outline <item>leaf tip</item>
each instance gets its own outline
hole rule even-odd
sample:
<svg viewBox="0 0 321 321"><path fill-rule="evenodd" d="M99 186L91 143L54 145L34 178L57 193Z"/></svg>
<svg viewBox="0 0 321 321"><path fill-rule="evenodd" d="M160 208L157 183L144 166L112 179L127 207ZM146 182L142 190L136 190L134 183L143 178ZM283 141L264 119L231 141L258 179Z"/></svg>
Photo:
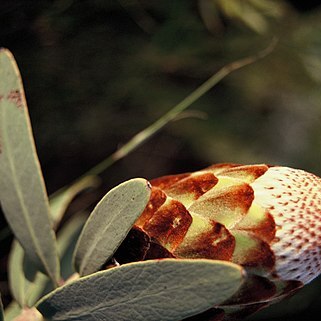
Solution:
<svg viewBox="0 0 321 321"><path fill-rule="evenodd" d="M10 59L10 60L14 60L14 57L11 51L8 49L4 47L0 47L0 56L4 56Z"/></svg>

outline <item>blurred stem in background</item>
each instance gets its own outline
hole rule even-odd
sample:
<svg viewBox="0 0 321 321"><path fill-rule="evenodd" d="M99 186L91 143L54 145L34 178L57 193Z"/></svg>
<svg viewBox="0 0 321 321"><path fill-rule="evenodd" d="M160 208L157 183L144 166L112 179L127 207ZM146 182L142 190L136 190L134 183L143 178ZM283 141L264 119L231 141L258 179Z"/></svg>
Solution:
<svg viewBox="0 0 321 321"><path fill-rule="evenodd" d="M210 90L229 74L236 70L253 63L271 53L277 42L276 38L274 38L268 47L256 54L233 62L227 65L222 68L206 81L184 99L179 103L173 107L164 115L152 124L134 136L129 141L103 161L87 172L84 176L91 175L99 175L117 161L123 158L151 138L156 133L173 120L177 119L179 115Z"/></svg>

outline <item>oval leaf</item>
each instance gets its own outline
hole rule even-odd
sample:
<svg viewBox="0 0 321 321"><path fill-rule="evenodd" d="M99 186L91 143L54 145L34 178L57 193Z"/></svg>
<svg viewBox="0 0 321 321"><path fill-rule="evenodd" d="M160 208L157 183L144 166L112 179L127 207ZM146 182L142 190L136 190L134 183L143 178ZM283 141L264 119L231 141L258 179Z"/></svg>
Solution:
<svg viewBox="0 0 321 321"><path fill-rule="evenodd" d="M82 275L86 275L98 271L101 267L114 253L127 235L131 228L146 206L150 198L151 188L147 180L141 178L137 178L125 182L117 186L107 193L97 205L91 214L79 238L76 248L74 258L74 264L77 271Z"/></svg>
<svg viewBox="0 0 321 321"><path fill-rule="evenodd" d="M59 263L54 232L51 226L48 199L35 147L21 79L15 60L8 50L0 49L0 56L0 199L3 210L10 227L30 258L36 263L39 268L46 272L56 284L59 279Z"/></svg>
<svg viewBox="0 0 321 321"><path fill-rule="evenodd" d="M227 262L201 259L189 260L163 259L126 264L106 271L101 271L73 282L49 294L40 301L37 307L47 320L81 320L92 321L96 320L139 321L176 321L200 313L223 302L235 293L242 284L244 272L240 266Z"/></svg>

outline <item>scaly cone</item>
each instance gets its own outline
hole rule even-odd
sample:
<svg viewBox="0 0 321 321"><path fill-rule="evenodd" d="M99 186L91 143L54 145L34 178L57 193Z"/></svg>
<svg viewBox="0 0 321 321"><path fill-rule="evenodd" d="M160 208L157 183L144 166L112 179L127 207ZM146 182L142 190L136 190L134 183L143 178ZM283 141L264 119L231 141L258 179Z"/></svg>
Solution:
<svg viewBox="0 0 321 321"><path fill-rule="evenodd" d="M136 223L135 228L149 238L150 245L145 247L140 259L157 257L162 255L180 258L205 258L231 261L243 265L252 273L272 279L295 280L308 283L321 273L321 178L301 170L278 166L256 165L218 164L193 173L166 176L152 180L153 191L151 199L142 215ZM155 244L164 249L155 251Z"/></svg>

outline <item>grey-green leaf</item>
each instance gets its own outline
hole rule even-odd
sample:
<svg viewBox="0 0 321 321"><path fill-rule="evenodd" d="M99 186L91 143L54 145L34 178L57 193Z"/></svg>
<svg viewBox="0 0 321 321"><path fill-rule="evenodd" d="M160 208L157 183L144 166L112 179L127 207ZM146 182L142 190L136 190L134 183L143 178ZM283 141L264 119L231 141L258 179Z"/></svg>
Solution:
<svg viewBox="0 0 321 321"><path fill-rule="evenodd" d="M98 272L92 275L82 278L52 292L45 297L38 303L37 307L46 319L50 320L69 321L75 320L80 321L114 320L121 321L176 321L200 313L223 302L234 294L239 288L243 281L244 270L238 265L227 262L201 259L190 260L162 259L126 264L109 270Z"/></svg>
<svg viewBox="0 0 321 321"><path fill-rule="evenodd" d="M32 281L27 278L28 270L33 270L33 266L30 261L28 267L24 262L25 258L23 249L18 242L14 240L9 258L9 266L8 273L10 290L12 295L22 308L25 307L31 307L38 301L40 297L52 290L52 284L50 284L50 280L42 273L34 271L34 275ZM58 249L61 260L61 269L62 277L65 278L69 277L72 273L71 254L76 242L75 240L79 235L82 226L83 226L87 216L82 213L78 213L66 223L58 233L57 240Z"/></svg>
<svg viewBox="0 0 321 321"><path fill-rule="evenodd" d="M26 298L27 300L26 293L28 288L31 282L25 277L24 264L24 251L19 242L14 239L11 249L9 257L8 266L8 277L11 293L15 300L19 303L20 307L24 307L26 304Z"/></svg>
<svg viewBox="0 0 321 321"><path fill-rule="evenodd" d="M72 264L72 257L74 249L76 245L77 240L86 221L88 217L88 213L80 213L76 213L76 214L65 223L58 233L57 238L59 254L60 254L61 268L61 273L64 280L68 279L74 272Z"/></svg>
<svg viewBox="0 0 321 321"><path fill-rule="evenodd" d="M56 242L50 219L48 199L35 147L22 83L18 68L12 55L8 50L0 49L0 197L1 205L7 220L13 232L30 258L37 264L38 268L46 272L56 284L59 279L59 265Z"/></svg>
<svg viewBox="0 0 321 321"><path fill-rule="evenodd" d="M71 252L75 245L74 239L79 236L80 231L85 221L86 216L81 213L77 213L77 214L67 221L59 231L57 237L58 250L60 258L61 264L61 274L63 279L64 279L70 276L72 272L71 259L66 262L66 258L67 252ZM52 284L50 284L49 279L42 273L38 272L34 280L26 289L26 305L31 308L39 299L41 297L51 291L52 291Z"/></svg>
<svg viewBox="0 0 321 321"><path fill-rule="evenodd" d="M105 262L112 256L126 236L135 222L146 206L150 198L151 188L149 182L141 178L136 178L125 182L117 186L107 193L97 205L91 214L79 238L76 248L74 258L74 264L77 271L82 275L86 275L98 271Z"/></svg>
<svg viewBox="0 0 321 321"><path fill-rule="evenodd" d="M12 295L21 307L27 306L31 306L38 300L44 289L48 287L48 278L41 273L37 273L34 277L33 283L29 281L26 277L25 269L28 267L24 264L25 258L25 254L23 249L18 241L14 240L9 257L8 272L9 284ZM71 186L57 192L50 199L51 217L54 225L58 225L68 205L77 194L85 189L96 186L98 183L98 178L93 176L88 176ZM65 226L61 230L57 238L57 244L59 253L63 258L69 243L75 234L79 235L78 230L84 223L84 215L77 212L77 215ZM71 266L67 267L65 265L65 269L71 270ZM63 279L66 275L61 270ZM65 264L65 260L61 264Z"/></svg>
<svg viewBox="0 0 321 321"><path fill-rule="evenodd" d="M22 311L22 309L19 304L15 301L13 301L5 308L4 313L4 319L7 321L11 321L15 319Z"/></svg>

